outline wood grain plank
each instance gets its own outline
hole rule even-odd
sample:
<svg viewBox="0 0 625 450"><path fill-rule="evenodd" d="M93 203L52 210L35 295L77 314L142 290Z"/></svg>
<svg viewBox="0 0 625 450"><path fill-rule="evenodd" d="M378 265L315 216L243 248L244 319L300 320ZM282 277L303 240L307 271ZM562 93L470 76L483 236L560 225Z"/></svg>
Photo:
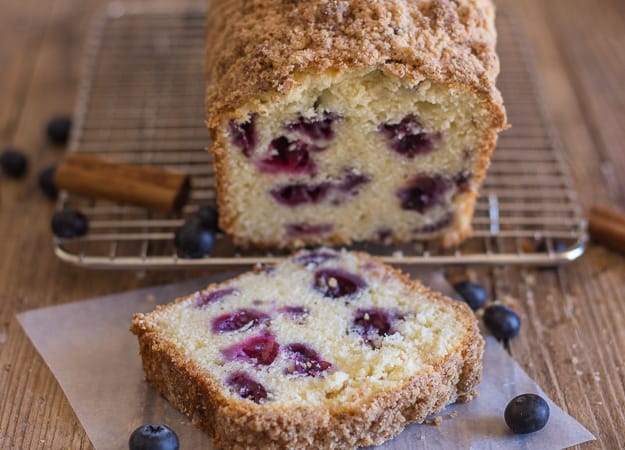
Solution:
<svg viewBox="0 0 625 450"><path fill-rule="evenodd" d="M96 272L62 265L51 252L48 222L53 205L46 203L35 187L35 171L58 158L61 153L48 147L43 136L44 121L55 112L71 111L76 93L82 44L92 12L107 0L57 0L49 2L25 0L4 2L0 29L6 30L14 20L21 25L11 28L10 39L0 40L0 56L16 62L0 74L0 140L16 142L30 153L34 168L24 183L0 180L0 236L10 236L0 243L0 338L0 376L0 447L13 449L42 448L88 449L92 448L56 381L13 318L18 311L197 276L199 272L151 273L139 278L134 272ZM625 448L625 368L622 356L625 346L624 307L625 258L594 245L580 261L552 272L506 267L479 270L480 280L492 288L495 299L513 301L523 317L523 333L509 345L511 353L555 401L598 436L599 441L577 447L585 449ZM516 7L519 20L528 35L542 83L547 107L561 138L582 204L589 207L597 198L623 204L625 156L622 151L624 90L619 89L625 69L622 31L625 27L625 3L617 0L517 0L502 0L498 3Z"/></svg>

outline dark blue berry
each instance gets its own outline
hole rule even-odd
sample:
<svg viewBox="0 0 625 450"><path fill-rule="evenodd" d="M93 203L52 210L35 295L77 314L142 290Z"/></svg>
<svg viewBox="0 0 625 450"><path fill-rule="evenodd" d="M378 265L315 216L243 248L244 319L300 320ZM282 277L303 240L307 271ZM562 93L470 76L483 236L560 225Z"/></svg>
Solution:
<svg viewBox="0 0 625 450"><path fill-rule="evenodd" d="M69 139L72 122L70 117L66 116L55 116L49 120L46 129L46 133L48 138L53 144L58 145L66 145Z"/></svg>
<svg viewBox="0 0 625 450"><path fill-rule="evenodd" d="M131 435L129 441L129 450L179 450L179 441L178 437L174 431L165 425L157 424L159 425L143 425L136 429Z"/></svg>
<svg viewBox="0 0 625 450"><path fill-rule="evenodd" d="M488 296L486 290L480 285L467 280L463 280L454 284L454 289L471 308L471 309L476 310L483 308L487 302Z"/></svg>
<svg viewBox="0 0 625 450"><path fill-rule="evenodd" d="M341 117L335 113L324 112L321 117L306 118L301 116L294 122L286 126L286 128L306 135L313 140L325 140L332 139L334 136L333 123Z"/></svg>
<svg viewBox="0 0 625 450"><path fill-rule="evenodd" d="M441 175L420 175L415 178L406 186L400 189L396 194L401 203L401 208L407 210L413 210L421 214L435 206L443 203L445 194L450 185L449 180Z"/></svg>
<svg viewBox="0 0 625 450"><path fill-rule="evenodd" d="M268 393L264 386L256 381L249 375L244 372L235 372L226 379L226 384L234 390L241 397L252 401L255 403L259 404L265 401L268 397Z"/></svg>
<svg viewBox="0 0 625 450"><path fill-rule="evenodd" d="M433 150L435 142L439 137L439 133L428 133L424 131L416 116L412 115L408 115L400 122L395 124L387 123L381 124L378 129L386 138L392 149L404 156L409 158L413 158L418 155L427 153Z"/></svg>
<svg viewBox="0 0 625 450"><path fill-rule="evenodd" d="M6 175L13 178L21 178L26 173L28 166L28 161L25 155L21 152L11 147L7 147L0 154L0 167L4 173Z"/></svg>
<svg viewBox="0 0 625 450"><path fill-rule="evenodd" d="M208 254L213 247L215 239L213 231L207 229L201 225L199 221L192 220L185 223L175 231L174 244L180 256L187 258L200 258Z"/></svg>
<svg viewBox="0 0 625 450"><path fill-rule="evenodd" d="M499 340L514 338L520 331L521 324L519 316L511 309L507 306L499 304L489 306L485 309L483 319L486 326L493 334Z"/></svg>
<svg viewBox="0 0 625 450"><path fill-rule="evenodd" d="M54 234L55 235L60 238L73 238L82 236L86 234L88 230L88 220L86 216L76 209L67 208L55 212L51 221L51 227Z"/></svg>
<svg viewBox="0 0 625 450"><path fill-rule="evenodd" d="M258 138L256 131L256 119L258 114L254 113L244 122L240 123L232 119L229 122L230 137L233 144L241 148L245 156L247 157L251 156L252 152L257 144Z"/></svg>
<svg viewBox="0 0 625 450"><path fill-rule="evenodd" d="M330 298L336 298L348 296L352 296L367 285L364 279L358 275L346 271L341 269L323 269L315 272L314 283L314 288L323 295Z"/></svg>
<svg viewBox="0 0 625 450"><path fill-rule="evenodd" d="M310 156L310 151L319 151L319 149L313 145L300 140L296 140L290 139L284 136L282 136L273 140L269 145L269 156L259 162L259 167L263 172L272 173L309 173L314 170L315 165Z"/></svg>
<svg viewBox="0 0 625 450"><path fill-rule="evenodd" d="M547 402L541 397L535 394L522 394L511 400L506 407L504 414L504 418L506 423L514 433L519 434L531 433L539 430L545 427L549 418L550 412Z"/></svg>
<svg viewBox="0 0 625 450"><path fill-rule="evenodd" d="M332 364L322 359L316 351L307 345L302 343L292 343L285 346L285 353L291 364L287 368L285 373L290 374L296 374L314 377L330 368Z"/></svg>
<svg viewBox="0 0 625 450"><path fill-rule="evenodd" d="M216 232L219 230L218 219L218 211L214 206L210 205L204 205L199 208L196 214L196 216L200 224L205 228Z"/></svg>
<svg viewBox="0 0 625 450"><path fill-rule="evenodd" d="M58 196L58 190L56 186L54 181L54 177L56 170L56 165L52 165L43 170L39 173L38 180L38 184L40 188L49 198L54 199Z"/></svg>

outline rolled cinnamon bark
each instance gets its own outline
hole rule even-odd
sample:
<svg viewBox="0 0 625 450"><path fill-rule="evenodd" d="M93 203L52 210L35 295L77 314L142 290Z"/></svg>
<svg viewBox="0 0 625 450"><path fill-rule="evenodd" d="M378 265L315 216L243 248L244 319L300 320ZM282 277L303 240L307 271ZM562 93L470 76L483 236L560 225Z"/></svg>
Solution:
<svg viewBox="0 0 625 450"><path fill-rule="evenodd" d="M54 180L57 187L76 194L118 201L166 212L171 212L181 209L188 199L190 188L189 176L166 169L115 162L92 155L78 152L74 152L67 155L56 171Z"/></svg>
<svg viewBox="0 0 625 450"><path fill-rule="evenodd" d="M595 242L600 243L612 249L625 252L625 215L624 213L604 205L597 205L592 208L588 217L589 230L591 237Z"/></svg>

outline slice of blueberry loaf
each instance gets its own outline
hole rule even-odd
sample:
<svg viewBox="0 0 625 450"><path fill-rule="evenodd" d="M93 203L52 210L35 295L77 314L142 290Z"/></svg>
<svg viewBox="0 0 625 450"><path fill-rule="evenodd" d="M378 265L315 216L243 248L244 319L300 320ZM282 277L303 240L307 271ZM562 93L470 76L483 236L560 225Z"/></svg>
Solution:
<svg viewBox="0 0 625 450"><path fill-rule="evenodd" d="M176 301L147 314L135 314L132 330L138 336L146 379L153 387L212 436L219 448L316 449L346 449L378 444L399 434L409 423L419 423L454 401L470 399L481 377L481 360L484 343L474 316L466 305L431 291L392 268L364 254L324 249L299 253L273 267L261 268Z"/></svg>
<svg viewBox="0 0 625 450"><path fill-rule="evenodd" d="M490 0L355 0L247 1L213 0L208 11L207 64L207 124L212 134L221 228L241 244L284 247L311 244L341 244L353 241L439 239L446 245L456 244L469 234L474 203L499 132L507 124L501 98L494 84L500 67L495 50L494 8Z"/></svg>

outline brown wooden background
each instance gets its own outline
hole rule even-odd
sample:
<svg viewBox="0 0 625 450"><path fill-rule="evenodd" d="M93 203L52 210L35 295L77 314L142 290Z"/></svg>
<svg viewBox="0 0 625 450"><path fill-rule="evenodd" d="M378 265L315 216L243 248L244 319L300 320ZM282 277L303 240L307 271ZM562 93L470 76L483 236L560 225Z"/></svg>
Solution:
<svg viewBox="0 0 625 450"><path fill-rule="evenodd" d="M93 13L104 4L105 0L1 0L0 5L0 147L12 142L30 155L31 167L26 181L0 179L0 449L88 449L92 447L53 377L13 317L20 311L191 277L199 272L149 273L90 271L64 265L53 256L48 224L54 206L36 188L36 174L40 169L59 159L63 152L46 144L44 133L45 121L56 112L72 112L81 62L83 40ZM591 246L581 260L554 271L507 267L477 270L480 280L491 287L494 296L517 298L523 321L522 334L512 342L510 352L555 401L597 436L598 441L580 446L585 449L625 449L625 258L598 246ZM515 5L536 57L549 112L554 120L584 208L599 200L625 206L625 0L500 0Z"/></svg>

